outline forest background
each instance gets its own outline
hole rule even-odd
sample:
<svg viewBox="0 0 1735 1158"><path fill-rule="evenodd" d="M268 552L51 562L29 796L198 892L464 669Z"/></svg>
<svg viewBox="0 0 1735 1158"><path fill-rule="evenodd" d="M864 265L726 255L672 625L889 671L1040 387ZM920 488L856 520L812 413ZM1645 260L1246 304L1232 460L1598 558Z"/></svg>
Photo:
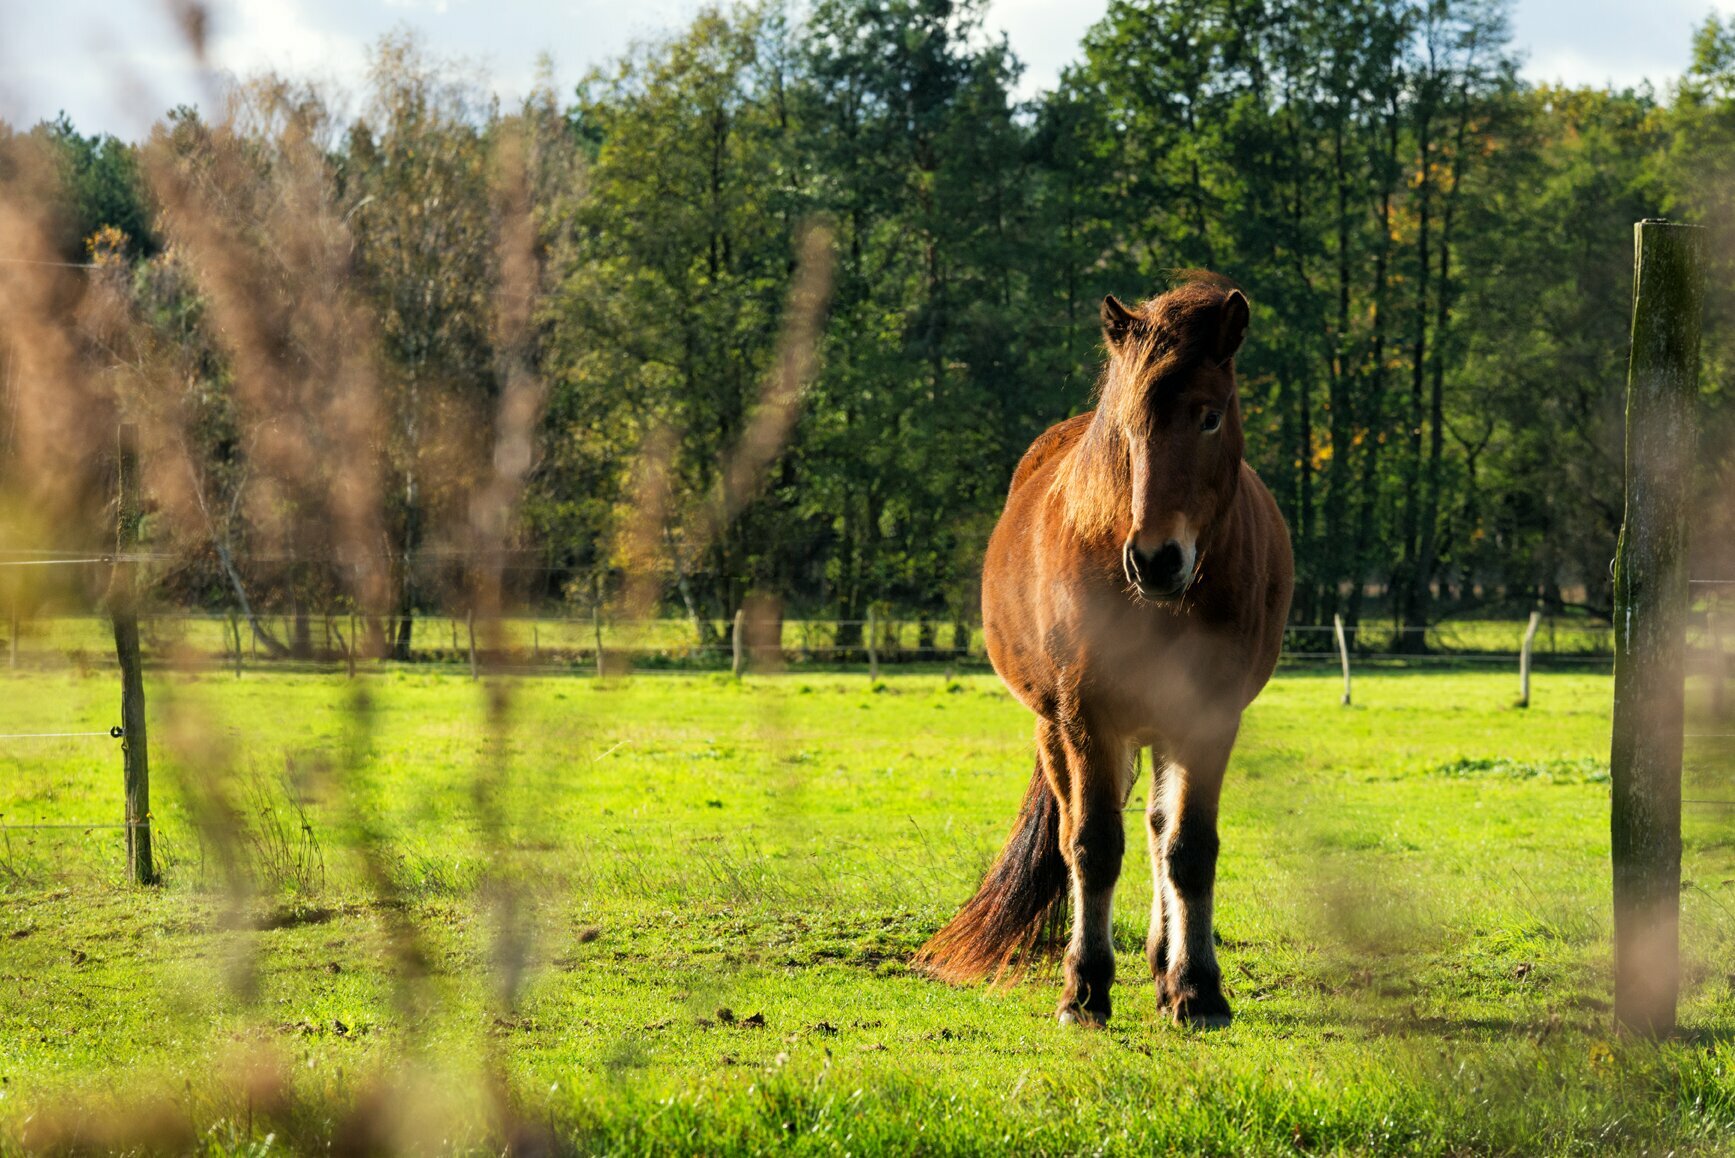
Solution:
<svg viewBox="0 0 1735 1158"><path fill-rule="evenodd" d="M1502 5L1482 0L1112 2L1052 91L1018 100L1019 62L973 0L817 0L800 13L769 1L716 9L592 72L573 93L545 84L507 108L466 62L435 57L407 31L375 45L368 90L349 99L275 75L234 82L219 108L170 110L145 142L84 134L64 117L29 128L0 124L0 183L32 181L45 156L66 308L124 309L128 348L91 340L77 354L112 381L117 414L173 412L175 437L142 450L186 482L203 518L158 526L156 597L183 608L331 612L350 590L313 512L271 488L236 340L210 302L214 271L197 260L211 218L270 254L285 204L312 196L326 208L380 409L368 447L385 499L378 544L395 606L382 646L408 656L418 615L463 600L464 532L507 379L526 369L544 402L510 539L512 598L536 610L617 602L636 567L657 575L660 612L691 618L708 641L749 597L769 597L789 616L839 620L837 643L850 645L869 611L969 624L981 554L1018 456L1047 425L1089 408L1101 361L1098 300L1158 293L1180 269L1211 268L1242 285L1255 311L1240 367L1250 460L1279 498L1297 549L1297 623L1384 618L1415 628L1454 614L1607 613L1622 498L1622 420L1634 221L1659 215L1712 226L1697 486L1708 505L1735 492L1735 250L1721 229L1735 200L1735 19L1700 26L1688 70L1663 90L1550 87L1520 79ZM816 228L835 250L824 323L791 429L748 498L730 490L730 457L764 405L804 244ZM535 270L504 271L498 157L507 141L524 167ZM0 344L7 467L17 471L21 351ZM628 532L652 485L667 517L651 548ZM501 337L501 294L524 296L529 328ZM263 344L286 362L313 358L290 325ZM53 542L112 542L112 524L93 523ZM1704 559L1731 548L1718 533L1699 534Z"/></svg>

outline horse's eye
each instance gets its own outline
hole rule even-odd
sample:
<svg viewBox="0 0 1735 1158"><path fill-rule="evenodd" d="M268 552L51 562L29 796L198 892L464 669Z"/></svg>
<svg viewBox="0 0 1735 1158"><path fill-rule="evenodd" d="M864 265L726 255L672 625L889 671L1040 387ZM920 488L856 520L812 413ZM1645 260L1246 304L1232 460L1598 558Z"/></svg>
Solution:
<svg viewBox="0 0 1735 1158"><path fill-rule="evenodd" d="M1222 412L1211 410L1205 413L1201 426L1202 431L1206 433L1214 433L1220 428L1223 417Z"/></svg>

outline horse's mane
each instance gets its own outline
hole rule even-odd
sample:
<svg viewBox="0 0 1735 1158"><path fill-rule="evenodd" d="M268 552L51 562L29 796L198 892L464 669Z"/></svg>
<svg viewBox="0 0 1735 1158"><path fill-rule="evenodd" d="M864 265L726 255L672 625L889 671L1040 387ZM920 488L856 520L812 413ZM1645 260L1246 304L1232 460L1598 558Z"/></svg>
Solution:
<svg viewBox="0 0 1735 1158"><path fill-rule="evenodd" d="M1068 524L1087 538L1110 534L1130 502L1131 474L1125 431L1149 427L1162 383L1178 381L1178 372L1198 364L1217 335L1218 309L1236 286L1230 279L1206 270L1182 270L1172 274L1172 288L1132 309L1138 320L1119 357L1111 351L1097 384L1095 416L1056 475L1052 488L1064 501Z"/></svg>

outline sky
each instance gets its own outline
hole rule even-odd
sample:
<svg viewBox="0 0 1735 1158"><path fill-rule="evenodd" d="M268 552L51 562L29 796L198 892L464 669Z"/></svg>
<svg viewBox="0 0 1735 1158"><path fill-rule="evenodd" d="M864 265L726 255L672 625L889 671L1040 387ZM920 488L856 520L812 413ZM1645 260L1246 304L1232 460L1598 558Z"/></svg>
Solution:
<svg viewBox="0 0 1735 1158"><path fill-rule="evenodd" d="M511 100L530 87L544 53L552 59L558 86L567 91L589 67L607 62L633 42L679 26L702 6L699 0L209 0L211 64L242 75L265 68L314 77L351 94L363 87L368 46L383 34L406 25L420 32L435 53L466 58L483 67L504 99ZM178 104L207 104L209 88L176 31L169 0L0 0L0 118L23 126L65 110L80 128L138 140L163 111ZM1622 86L1648 78L1660 86L1686 67L1692 29L1711 13L1735 14L1735 0L1512 0L1514 44L1525 60L1524 74L1534 80ZM1025 96L1051 86L1064 65L1075 58L1082 34L1105 10L1108 0L990 0L988 27L1005 33L1026 68L1022 86Z"/></svg>

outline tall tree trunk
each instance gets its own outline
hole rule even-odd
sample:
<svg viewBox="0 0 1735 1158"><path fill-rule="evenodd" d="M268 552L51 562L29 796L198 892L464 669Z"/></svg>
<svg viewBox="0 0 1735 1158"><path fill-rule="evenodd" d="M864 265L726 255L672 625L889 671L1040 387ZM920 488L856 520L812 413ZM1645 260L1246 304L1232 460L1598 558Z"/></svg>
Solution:
<svg viewBox="0 0 1735 1158"><path fill-rule="evenodd" d="M1322 582L1326 597L1316 622L1325 622L1326 616L1342 611L1341 590L1351 568L1352 529L1349 525L1349 502L1354 470L1352 398L1356 373L1349 355L1351 304L1349 182L1344 146L1344 118L1340 111L1333 132L1333 156L1336 202L1336 243L1337 311L1328 365L1329 379L1329 435L1331 452L1325 482Z"/></svg>
<svg viewBox="0 0 1735 1158"><path fill-rule="evenodd" d="M1355 545L1352 557L1352 586L1345 617L1347 626L1357 627L1361 621L1367 569L1371 556L1375 514L1379 498L1378 463L1384 439L1375 432L1383 421L1387 381L1386 336L1389 314L1389 269L1392 246L1391 227L1392 200L1398 175L1399 121L1396 94L1390 98L1379 205L1380 244L1376 252L1371 346L1368 363L1370 368L1369 392L1360 418L1364 436L1358 476Z"/></svg>
<svg viewBox="0 0 1735 1158"><path fill-rule="evenodd" d="M1408 425L1404 480L1402 561L1399 570L1400 601L1398 651L1422 651L1426 649L1424 630L1428 620L1428 576L1422 571L1420 555L1421 522L1424 502L1423 452L1427 373L1429 281L1433 263L1430 235L1432 179L1431 109L1426 92L1426 79L1418 123L1417 218L1417 271L1411 352L1411 387L1407 415Z"/></svg>
<svg viewBox="0 0 1735 1158"><path fill-rule="evenodd" d="M1444 192L1440 222L1439 267L1432 352L1429 409L1431 424L1424 507L1417 561L1417 573L1424 598L1437 568L1442 487L1444 435L1443 386L1445 363L1445 341L1451 317L1451 250L1454 218L1462 173L1470 108L1469 89L1474 61L1474 45L1464 66L1459 95L1459 113L1454 138L1448 185Z"/></svg>

